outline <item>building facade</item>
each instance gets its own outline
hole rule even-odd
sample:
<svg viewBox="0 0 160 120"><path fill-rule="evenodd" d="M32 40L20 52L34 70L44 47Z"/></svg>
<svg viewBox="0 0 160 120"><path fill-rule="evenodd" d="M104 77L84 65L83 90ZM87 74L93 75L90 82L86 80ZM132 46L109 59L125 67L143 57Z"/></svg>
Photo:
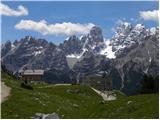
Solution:
<svg viewBox="0 0 160 120"><path fill-rule="evenodd" d="M20 76L21 80L26 81L42 81L43 80L44 70L23 70L20 72Z"/></svg>

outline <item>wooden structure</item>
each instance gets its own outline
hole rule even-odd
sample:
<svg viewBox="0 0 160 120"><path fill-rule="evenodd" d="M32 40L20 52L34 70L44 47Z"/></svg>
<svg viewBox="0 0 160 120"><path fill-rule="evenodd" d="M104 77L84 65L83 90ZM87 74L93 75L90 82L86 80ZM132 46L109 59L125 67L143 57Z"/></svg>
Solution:
<svg viewBox="0 0 160 120"><path fill-rule="evenodd" d="M43 73L44 75L44 70L23 70L20 72L21 80L26 81L42 81Z"/></svg>

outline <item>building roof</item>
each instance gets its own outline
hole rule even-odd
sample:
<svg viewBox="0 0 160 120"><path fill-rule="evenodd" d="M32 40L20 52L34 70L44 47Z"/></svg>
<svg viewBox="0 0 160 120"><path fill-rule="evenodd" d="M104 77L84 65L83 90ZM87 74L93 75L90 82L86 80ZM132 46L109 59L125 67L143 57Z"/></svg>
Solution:
<svg viewBox="0 0 160 120"><path fill-rule="evenodd" d="M24 70L20 73L23 75L43 75L44 74L44 70L36 69L38 70Z"/></svg>

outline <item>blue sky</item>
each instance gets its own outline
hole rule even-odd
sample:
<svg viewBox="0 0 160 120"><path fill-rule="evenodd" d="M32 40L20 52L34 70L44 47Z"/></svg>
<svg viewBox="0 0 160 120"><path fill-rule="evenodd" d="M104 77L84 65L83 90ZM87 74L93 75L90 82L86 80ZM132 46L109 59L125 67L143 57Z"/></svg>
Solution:
<svg viewBox="0 0 160 120"><path fill-rule="evenodd" d="M154 10L158 10L158 1L150 2L143 1L131 2L115 2L117 1L111 2L104 1L102 2L68 2L56 2L51 1L45 2L15 2L11 1L13 2L3 2L3 5L4 4L11 8L17 11L17 7L20 5L24 6L28 11L28 15L20 16L10 16L2 15L2 43L8 40L14 41L14 40L22 38L27 35L31 35L36 38L43 38L56 44L62 43L67 36L66 34L60 35L50 34L44 35L36 31L21 29L16 29L15 26L17 24L22 20L31 20L37 22L44 20L49 24L53 24L67 22L75 23L84 24L92 23L102 28L103 32L103 36L106 38L111 38L113 34L113 33L112 29L116 26L116 22L119 20L130 22L133 24L142 23L147 27L151 27L158 26L158 22L157 22L153 20L148 20L140 19L139 11L143 11Z"/></svg>

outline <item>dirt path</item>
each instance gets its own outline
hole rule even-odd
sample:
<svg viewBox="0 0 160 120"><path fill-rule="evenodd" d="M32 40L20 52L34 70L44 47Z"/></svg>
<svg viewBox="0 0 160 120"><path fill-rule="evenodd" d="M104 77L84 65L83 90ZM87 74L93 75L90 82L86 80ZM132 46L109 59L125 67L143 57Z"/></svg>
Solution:
<svg viewBox="0 0 160 120"><path fill-rule="evenodd" d="M53 86L70 86L72 84L56 84Z"/></svg>
<svg viewBox="0 0 160 120"><path fill-rule="evenodd" d="M1 103L5 101L7 97L8 95L9 97L10 92L10 88L7 86L6 86L4 82L1 82Z"/></svg>
<svg viewBox="0 0 160 120"><path fill-rule="evenodd" d="M40 87L37 88L47 88L55 86L70 86L72 84L53 84L49 85Z"/></svg>

